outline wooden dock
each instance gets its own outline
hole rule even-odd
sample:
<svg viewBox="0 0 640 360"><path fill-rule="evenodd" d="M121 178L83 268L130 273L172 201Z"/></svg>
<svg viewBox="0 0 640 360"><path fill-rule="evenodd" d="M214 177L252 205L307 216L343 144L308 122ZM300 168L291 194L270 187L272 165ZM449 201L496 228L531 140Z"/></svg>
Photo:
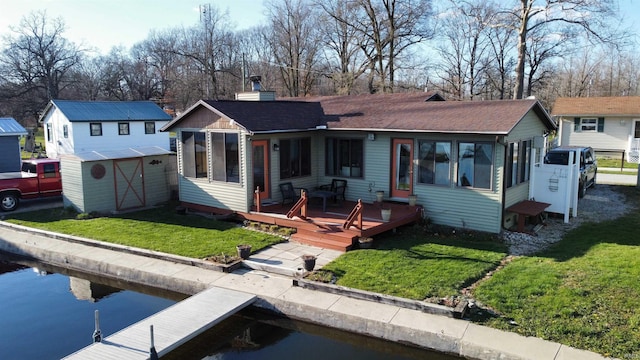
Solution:
<svg viewBox="0 0 640 360"><path fill-rule="evenodd" d="M249 305L256 299L255 295L219 288L211 288L186 299L116 333L105 338L99 343L95 343L80 350L64 358L89 360L94 359L115 359L122 360L149 359L149 353L151 346L150 326L153 325L155 351L161 357Z"/></svg>

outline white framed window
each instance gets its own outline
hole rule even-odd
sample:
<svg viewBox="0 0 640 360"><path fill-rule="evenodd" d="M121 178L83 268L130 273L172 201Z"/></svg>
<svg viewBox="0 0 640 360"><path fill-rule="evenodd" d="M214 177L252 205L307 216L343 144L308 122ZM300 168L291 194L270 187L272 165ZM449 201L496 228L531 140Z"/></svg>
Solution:
<svg viewBox="0 0 640 360"><path fill-rule="evenodd" d="M580 125L580 131L583 132L596 132L597 130L597 118L581 118Z"/></svg>

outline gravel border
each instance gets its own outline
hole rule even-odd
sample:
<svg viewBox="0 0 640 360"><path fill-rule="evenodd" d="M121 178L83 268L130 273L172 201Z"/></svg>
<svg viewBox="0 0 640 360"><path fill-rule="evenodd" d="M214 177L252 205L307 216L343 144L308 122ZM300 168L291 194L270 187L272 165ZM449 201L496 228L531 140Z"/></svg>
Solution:
<svg viewBox="0 0 640 360"><path fill-rule="evenodd" d="M502 235L504 241L509 247L509 254L515 256L530 255L538 252L561 240L567 232L587 222L599 222L616 219L624 215L629 211L636 208L636 204L630 204L626 199L624 194L614 189L615 185L605 185L599 184L587 190L587 194L578 202L578 215L574 218L570 218L569 223L564 223L562 216L550 216L547 220L545 225L540 229L536 235L520 233L504 230Z"/></svg>

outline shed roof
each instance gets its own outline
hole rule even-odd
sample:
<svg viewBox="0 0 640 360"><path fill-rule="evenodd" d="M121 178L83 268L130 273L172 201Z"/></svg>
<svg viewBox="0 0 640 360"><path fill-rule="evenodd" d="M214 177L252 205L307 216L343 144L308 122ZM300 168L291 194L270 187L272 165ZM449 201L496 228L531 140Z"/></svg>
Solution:
<svg viewBox="0 0 640 360"><path fill-rule="evenodd" d="M600 97L570 98L566 97L556 99L551 114L555 116L640 116L640 96L627 96L625 97Z"/></svg>
<svg viewBox="0 0 640 360"><path fill-rule="evenodd" d="M65 157L74 157L78 159L82 162L119 159L134 158L140 157L173 154L172 152L156 146L149 146L151 147L128 148L113 150L105 150L84 152L66 155L62 155Z"/></svg>
<svg viewBox="0 0 640 360"><path fill-rule="evenodd" d="M58 108L67 118L70 122L81 121L170 121L171 117L152 101L82 101L60 100L52 100L47 107L42 115L41 120L54 107Z"/></svg>
<svg viewBox="0 0 640 360"><path fill-rule="evenodd" d="M6 118L0 118L0 136L10 136L27 135L28 133L26 129L22 126L13 118L4 117Z"/></svg>

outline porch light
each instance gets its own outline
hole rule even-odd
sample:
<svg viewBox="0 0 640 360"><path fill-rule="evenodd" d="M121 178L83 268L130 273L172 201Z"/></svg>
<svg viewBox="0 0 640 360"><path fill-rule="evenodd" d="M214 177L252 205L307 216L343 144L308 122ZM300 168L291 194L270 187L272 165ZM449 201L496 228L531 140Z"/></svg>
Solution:
<svg viewBox="0 0 640 360"><path fill-rule="evenodd" d="M368 133L367 138L369 139L367 140L374 141L375 139L375 133Z"/></svg>
<svg viewBox="0 0 640 360"><path fill-rule="evenodd" d="M279 144L275 143L273 145L273 151L279 151Z"/></svg>

